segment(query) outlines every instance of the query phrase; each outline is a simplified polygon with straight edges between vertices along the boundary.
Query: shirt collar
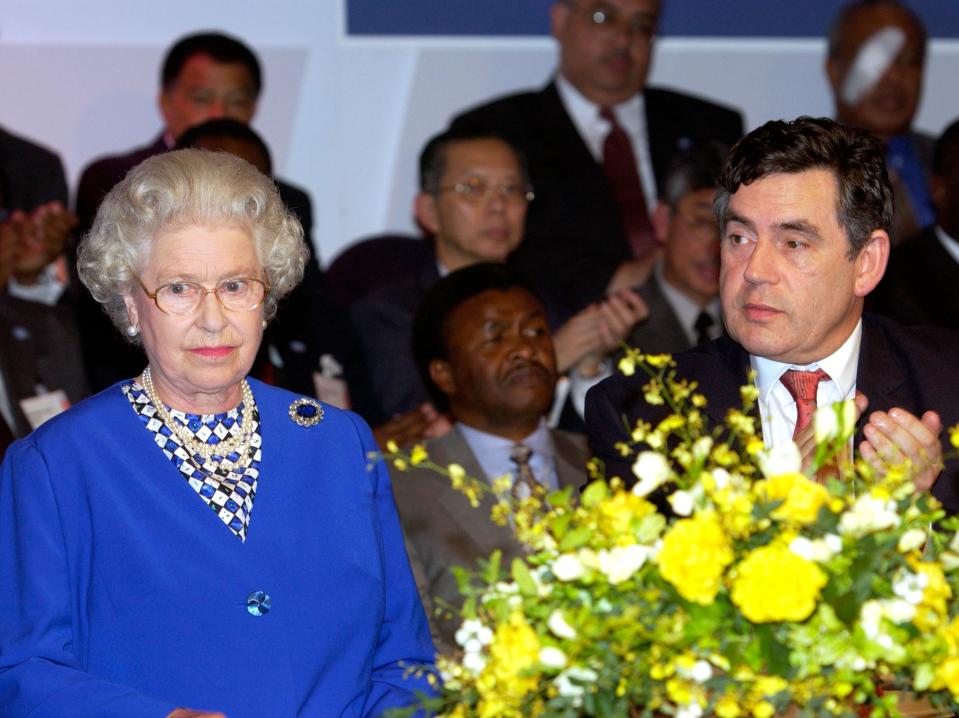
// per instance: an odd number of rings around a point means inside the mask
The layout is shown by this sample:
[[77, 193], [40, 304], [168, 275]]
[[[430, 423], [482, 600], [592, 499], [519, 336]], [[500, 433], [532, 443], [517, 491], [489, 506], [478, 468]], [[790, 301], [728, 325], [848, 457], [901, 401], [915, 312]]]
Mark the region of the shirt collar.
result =
[[[704, 311], [711, 316], [714, 322], [713, 327], [717, 332], [721, 322], [721, 314], [719, 298], [715, 296], [705, 307], [701, 307], [686, 295], [671, 285], [664, 275], [662, 261], [658, 261], [654, 267], [654, 274], [662, 292], [690, 340], [694, 345], [697, 339], [694, 327], [701, 311]], [[711, 332], [710, 337], [716, 336], [715, 332]]]
[[840, 396], [850, 396], [856, 381], [859, 355], [862, 333], [862, 322], [861, 317], [852, 333], [840, 347], [830, 355], [820, 360], [807, 365], [799, 365], [784, 363], [750, 354], [750, 365], [756, 373], [756, 383], [761, 399], [767, 402], [771, 392], [778, 384], [783, 373], [790, 369], [795, 369], [807, 371], [819, 368], [826, 372], [836, 386]]
[[485, 432], [457, 421], [456, 426], [460, 431], [487, 477], [491, 479], [513, 470], [513, 463], [510, 457], [510, 452], [515, 443], [522, 443], [532, 449], [534, 455], [548, 463], [553, 461], [553, 449], [548, 426], [544, 416], [533, 432], [519, 442]]
[[[594, 156], [601, 158], [603, 142], [609, 131], [609, 123], [599, 116], [600, 106], [587, 99], [576, 87], [560, 73], [557, 73], [555, 82], [561, 101], [581, 137], [586, 139]], [[644, 96], [638, 92], [625, 101], [616, 105], [611, 108], [618, 122], [631, 137], [645, 135], [645, 119]]]

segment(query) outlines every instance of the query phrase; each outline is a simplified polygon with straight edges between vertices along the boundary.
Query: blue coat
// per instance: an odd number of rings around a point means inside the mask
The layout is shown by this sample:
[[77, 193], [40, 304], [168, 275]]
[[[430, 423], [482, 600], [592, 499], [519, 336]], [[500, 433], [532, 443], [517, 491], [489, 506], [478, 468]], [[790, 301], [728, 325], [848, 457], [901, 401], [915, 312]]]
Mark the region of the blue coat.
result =
[[[408, 667], [432, 663], [432, 644], [406, 556], [387, 471], [381, 463], [368, 469], [367, 452], [376, 450], [368, 427], [355, 415], [325, 406], [325, 418], [313, 428], [298, 427], [286, 414], [295, 395], [250, 380], [261, 415], [262, 465], [247, 541], [241, 543], [186, 482], [153, 441], [117, 385], [76, 406], [10, 447], [0, 470], [0, 716], [42, 718], [162, 717], [178, 706], [225, 712], [229, 718], [262, 718], [379, 715], [385, 708], [410, 703], [413, 690], [427, 690], [425, 678], [408, 677]], [[245, 602], [253, 591], [264, 591], [273, 599], [270, 613], [254, 617]]]

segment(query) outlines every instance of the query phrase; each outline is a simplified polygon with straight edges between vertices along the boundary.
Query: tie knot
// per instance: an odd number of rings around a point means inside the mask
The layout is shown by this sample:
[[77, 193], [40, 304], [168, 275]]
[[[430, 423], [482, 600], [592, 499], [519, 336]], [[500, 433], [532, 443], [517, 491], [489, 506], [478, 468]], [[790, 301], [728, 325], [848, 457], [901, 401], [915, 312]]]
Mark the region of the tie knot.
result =
[[512, 461], [521, 467], [529, 465], [529, 461], [533, 451], [529, 446], [521, 443], [513, 444], [510, 454], [510, 457]]
[[810, 371], [795, 370], [789, 369], [781, 376], [780, 380], [796, 402], [803, 401], [816, 403], [818, 386], [823, 379], [829, 379], [828, 374], [821, 369]]
[[600, 117], [611, 124], [614, 127], [618, 126], [616, 116], [611, 107], [605, 106], [607, 107], [601, 107], [599, 113]]

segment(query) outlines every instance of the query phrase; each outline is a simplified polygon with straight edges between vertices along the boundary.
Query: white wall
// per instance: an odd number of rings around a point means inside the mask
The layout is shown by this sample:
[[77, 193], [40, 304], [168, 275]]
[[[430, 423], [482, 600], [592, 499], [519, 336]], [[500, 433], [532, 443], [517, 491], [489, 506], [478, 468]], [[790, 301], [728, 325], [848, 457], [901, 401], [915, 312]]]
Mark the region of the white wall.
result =
[[[0, 86], [5, 88], [0, 123], [60, 151], [73, 188], [84, 164], [100, 154], [124, 150], [152, 139], [161, 127], [155, 105], [161, 55], [174, 38], [199, 29], [218, 28], [246, 39], [261, 54], [266, 84], [255, 125], [271, 145], [278, 174], [309, 189], [317, 218], [313, 235], [326, 262], [356, 238], [387, 230], [414, 231], [410, 215], [419, 147], [457, 111], [499, 93], [542, 84], [553, 68], [554, 48], [551, 39], [357, 39], [344, 37], [341, 0], [276, 0], [272, 3], [242, 4], [233, 0], [124, 0], [49, 0], [31, 3], [6, 1], [0, 14]], [[687, 89], [744, 108], [749, 128], [774, 117], [832, 112], [821, 68], [824, 46], [819, 40], [782, 41], [665, 39], [659, 42], [651, 81]], [[959, 41], [933, 41], [927, 72], [927, 90], [916, 124], [935, 134], [959, 113]]]

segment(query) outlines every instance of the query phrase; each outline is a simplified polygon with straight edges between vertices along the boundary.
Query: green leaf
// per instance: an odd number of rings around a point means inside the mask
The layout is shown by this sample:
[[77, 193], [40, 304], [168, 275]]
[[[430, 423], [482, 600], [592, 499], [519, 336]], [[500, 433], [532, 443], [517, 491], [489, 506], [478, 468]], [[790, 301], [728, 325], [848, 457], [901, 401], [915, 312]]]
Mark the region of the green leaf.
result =
[[572, 530], [564, 536], [560, 543], [559, 547], [560, 551], [565, 552], [573, 550], [586, 544], [592, 537], [592, 530], [588, 527], [582, 526]]
[[521, 593], [526, 596], [535, 596], [538, 591], [536, 584], [528, 568], [523, 560], [517, 557], [512, 560], [511, 571], [512, 577], [519, 588]]
[[776, 636], [772, 626], [763, 624], [757, 627], [756, 632], [760, 644], [764, 662], [767, 668], [768, 673], [784, 677], [789, 677], [791, 670], [789, 660], [789, 649]]
[[601, 481], [597, 481], [588, 485], [586, 489], [582, 492], [581, 503], [584, 507], [590, 508], [595, 506], [608, 497], [608, 489], [605, 483]]
[[502, 551], [498, 549], [491, 554], [482, 577], [487, 585], [491, 585], [499, 580], [502, 557]]

